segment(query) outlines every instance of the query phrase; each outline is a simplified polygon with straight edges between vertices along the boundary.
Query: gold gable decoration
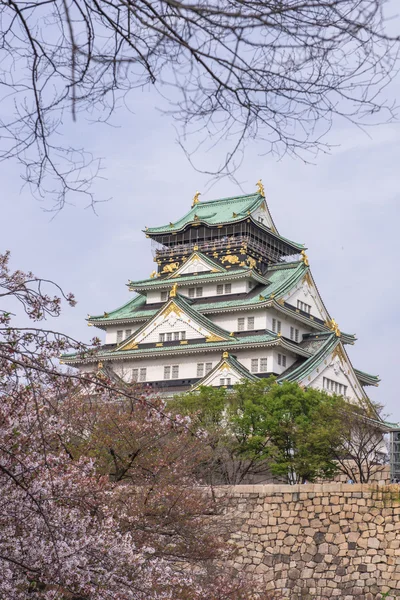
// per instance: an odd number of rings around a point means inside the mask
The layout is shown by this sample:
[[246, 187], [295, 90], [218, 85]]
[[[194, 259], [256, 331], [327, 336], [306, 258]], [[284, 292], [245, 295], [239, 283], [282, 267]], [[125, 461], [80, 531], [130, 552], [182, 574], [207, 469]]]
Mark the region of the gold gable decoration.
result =
[[337, 337], [340, 337], [341, 333], [338, 325], [335, 319], [330, 319], [325, 321], [325, 325], [334, 332]]
[[171, 289], [169, 294], [170, 298], [172, 298], [176, 297], [177, 293], [177, 283], [174, 283]]
[[162, 272], [163, 273], [171, 273], [175, 271], [179, 266], [179, 262], [175, 262], [168, 264], [164, 265]]
[[225, 341], [222, 337], [218, 336], [215, 334], [211, 334], [206, 338], [206, 342], [214, 342]]
[[307, 254], [306, 255], [305, 250], [302, 250], [300, 254], [301, 254], [301, 259], [305, 266], [309, 267], [309, 260]]
[[226, 255], [222, 257], [221, 262], [223, 263], [227, 262], [231, 264], [236, 264], [240, 262], [238, 256], [234, 255]]
[[340, 361], [344, 364], [347, 362], [346, 359], [345, 353], [340, 344], [337, 345], [332, 354], [332, 359], [338, 357]]
[[161, 313], [161, 315], [166, 317], [167, 316], [172, 313], [175, 313], [178, 317], [182, 315], [182, 312], [180, 308], [172, 301], [169, 305], [165, 307], [165, 308]]

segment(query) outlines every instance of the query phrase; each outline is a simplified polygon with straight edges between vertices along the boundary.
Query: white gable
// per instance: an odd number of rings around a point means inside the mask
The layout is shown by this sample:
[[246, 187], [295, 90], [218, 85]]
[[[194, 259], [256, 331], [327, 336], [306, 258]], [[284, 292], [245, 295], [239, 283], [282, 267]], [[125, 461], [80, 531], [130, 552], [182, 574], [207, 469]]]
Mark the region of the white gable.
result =
[[223, 338], [216, 336], [207, 328], [188, 315], [178, 306], [173, 301], [170, 302], [132, 339], [125, 345], [120, 346], [120, 350], [128, 350], [141, 343], [157, 343], [161, 333], [179, 333], [177, 340], [186, 340], [200, 338], [208, 338], [212, 341], [222, 341]]
[[254, 220], [260, 222], [267, 227], [273, 230], [275, 230], [270, 214], [265, 201], [263, 201], [261, 205], [253, 212], [252, 211], [252, 216]]
[[[352, 401], [363, 401], [366, 397], [364, 391], [355, 374], [351, 364], [340, 343], [331, 354], [325, 359], [324, 363], [314, 370], [310, 375], [300, 382], [303, 385], [309, 386], [348, 397]], [[346, 386], [345, 393], [340, 386]]]
[[202, 257], [195, 253], [194, 252], [182, 266], [169, 277], [174, 278], [178, 276], [204, 272], [221, 272], [225, 270], [217, 264], [213, 267]]
[[[318, 291], [309, 273], [306, 273], [302, 280], [297, 283], [296, 287], [292, 288], [288, 294], [284, 296], [284, 300], [296, 308], [301, 308], [303, 311], [305, 307], [311, 307], [309, 311], [310, 314], [325, 321], [330, 318], [324, 306]], [[301, 303], [303, 303], [303, 309]]]
[[222, 385], [233, 385], [243, 380], [243, 375], [239, 373], [231, 366], [224, 360], [221, 365], [214, 370], [202, 381], [201, 380], [201, 385], [208, 386], [218, 387]]

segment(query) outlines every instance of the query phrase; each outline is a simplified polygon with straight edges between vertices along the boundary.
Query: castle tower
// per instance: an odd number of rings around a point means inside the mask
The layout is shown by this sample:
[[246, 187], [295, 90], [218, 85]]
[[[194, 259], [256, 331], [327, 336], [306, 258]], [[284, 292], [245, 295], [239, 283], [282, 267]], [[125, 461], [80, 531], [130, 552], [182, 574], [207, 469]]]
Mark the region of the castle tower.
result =
[[102, 315], [88, 317], [88, 323], [105, 331], [105, 343], [96, 354], [84, 359], [76, 355], [64, 356], [64, 362], [84, 370], [97, 370], [99, 362], [110, 367], [122, 378], [146, 383], [159, 393], [167, 395], [195, 389], [202, 385], [230, 387], [238, 381], [275, 375], [279, 381], [288, 380], [343, 395], [360, 403], [368, 399], [363, 387], [378, 384], [379, 378], [353, 368], [345, 347], [355, 342], [355, 336], [341, 332], [325, 306], [314, 281], [304, 247], [281, 236], [277, 231], [266, 202], [263, 186], [259, 181], [257, 193], [201, 202], [197, 192], [190, 209], [182, 218], [160, 227], [146, 228], [145, 233], [152, 243], [156, 268], [148, 279], [128, 282], [129, 290], [136, 294], [123, 306]]

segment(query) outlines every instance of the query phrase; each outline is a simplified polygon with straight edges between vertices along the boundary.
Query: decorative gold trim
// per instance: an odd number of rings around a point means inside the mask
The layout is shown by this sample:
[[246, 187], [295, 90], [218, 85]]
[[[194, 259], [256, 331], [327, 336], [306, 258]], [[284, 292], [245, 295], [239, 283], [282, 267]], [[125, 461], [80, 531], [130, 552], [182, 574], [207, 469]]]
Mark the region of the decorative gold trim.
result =
[[197, 204], [199, 203], [199, 196], [202, 194], [198, 191], [197, 190], [193, 198], [192, 204], [192, 208]]
[[222, 355], [223, 358], [225, 359], [229, 358], [229, 353], [226, 351], [224, 351]]
[[253, 258], [249, 256], [247, 259], [247, 261], [251, 269], [254, 269], [256, 267], [257, 261]]
[[129, 350], [133, 350], [138, 348], [138, 346], [135, 340], [132, 340], [130, 343], [122, 348], [123, 347], [119, 347], [118, 350], [122, 350], [124, 351]]
[[212, 334], [206, 338], [206, 342], [216, 342], [223, 341], [225, 340], [221, 337], [216, 335], [216, 334]]
[[194, 217], [194, 221], [199, 221], [199, 218], [197, 214], [195, 214]]
[[157, 277], [157, 271], [153, 270], [150, 275], [150, 278], [153, 278]]
[[174, 313], [178, 316], [182, 316], [182, 312], [180, 308], [172, 301], [171, 302], [171, 303], [165, 307], [163, 311], [160, 314], [160, 316], [164, 316], [165, 317], [172, 313]]
[[332, 354], [332, 359], [338, 357], [342, 363], [347, 363], [346, 355], [345, 354], [339, 343], [338, 345], [334, 350]]
[[161, 342], [157, 343], [156, 342], [156, 347], [163, 347], [163, 343]]
[[309, 260], [306, 253], [305, 254], [305, 250], [302, 250], [300, 254], [301, 254], [301, 260], [303, 261], [304, 265], [308, 267], [309, 265]]
[[180, 345], [183, 345], [188, 344], [188, 340], [181, 340], [180, 343]]
[[238, 216], [237, 213], [233, 212], [232, 215], [233, 218], [236, 218]]
[[304, 276], [302, 280], [302, 283], [306, 283], [311, 287], [313, 286], [311, 276], [309, 272], [307, 272]]
[[337, 323], [334, 319], [329, 319], [331, 320], [326, 320], [324, 324], [330, 329], [334, 332], [337, 337], [340, 337], [341, 333], [339, 327]]
[[174, 227], [174, 223], [172, 222], [170, 222], [169, 225], [170, 228]]
[[169, 293], [169, 297], [172, 298], [176, 297], [177, 293], [177, 283], [174, 283]]
[[97, 369], [98, 367], [98, 371], [99, 370], [103, 368], [103, 364], [102, 362], [98, 362]]
[[284, 298], [281, 298], [277, 300], [277, 303], [282, 306], [284, 306], [285, 303]]
[[256, 184], [257, 188], [257, 192], [262, 196], [265, 197], [265, 192], [263, 184], [261, 179], [260, 178]]
[[262, 301], [264, 301], [266, 299], [265, 296], [264, 297], [261, 293], [259, 296], [259, 300]]
[[176, 262], [172, 263], [164, 265], [162, 272], [163, 273], [171, 273], [177, 269], [178, 269], [179, 265], [179, 262]]
[[228, 255], [228, 254], [223, 257], [222, 256], [221, 262], [223, 263], [227, 262], [231, 264], [236, 264], [240, 262], [238, 256], [236, 255]]

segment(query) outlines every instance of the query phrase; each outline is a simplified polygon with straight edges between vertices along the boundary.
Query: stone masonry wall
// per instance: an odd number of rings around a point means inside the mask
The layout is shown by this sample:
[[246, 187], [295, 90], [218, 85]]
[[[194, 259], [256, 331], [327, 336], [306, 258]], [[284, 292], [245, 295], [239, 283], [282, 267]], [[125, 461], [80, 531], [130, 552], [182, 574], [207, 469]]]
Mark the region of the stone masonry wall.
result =
[[277, 591], [277, 598], [296, 600], [339, 598], [343, 600], [377, 600], [381, 598], [400, 598], [400, 486], [377, 486], [333, 483], [317, 485], [268, 485], [224, 486], [217, 488], [216, 494], [226, 500], [226, 512], [234, 519], [230, 542], [238, 547], [234, 567], [262, 581], [265, 589]]

